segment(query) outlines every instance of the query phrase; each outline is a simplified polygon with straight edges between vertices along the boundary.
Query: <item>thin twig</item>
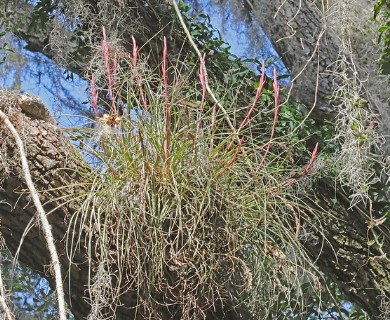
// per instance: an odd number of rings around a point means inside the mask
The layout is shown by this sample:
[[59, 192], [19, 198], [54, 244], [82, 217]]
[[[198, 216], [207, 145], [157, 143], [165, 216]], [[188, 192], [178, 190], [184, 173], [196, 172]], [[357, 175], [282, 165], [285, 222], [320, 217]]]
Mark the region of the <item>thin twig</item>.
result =
[[24, 149], [23, 143], [17, 131], [5, 113], [0, 110], [0, 118], [11, 132], [15, 140], [17, 146], [19, 150], [23, 174], [32, 199], [38, 214], [38, 218], [41, 223], [44, 235], [50, 254], [54, 270], [57, 297], [58, 301], [59, 319], [62, 320], [66, 320], [66, 316], [64, 295], [60, 265], [58, 254], [56, 250], [53, 236], [51, 231], [51, 227], [47, 218], [39, 197], [38, 193], [33, 183], [27, 159], [26, 151]]
[[218, 100], [210, 88], [208, 82], [208, 75], [204, 60], [202, 55], [200, 51], [192, 38], [188, 29], [184, 21], [177, 4], [175, 0], [171, 0], [171, 3], [176, 13], [184, 31], [191, 45], [199, 58], [200, 64], [203, 70], [204, 76], [205, 86], [208, 93], [212, 100], [218, 107], [222, 112], [232, 132], [235, 136], [238, 143], [240, 140], [237, 134], [237, 132], [230, 119], [226, 110], [223, 106]]

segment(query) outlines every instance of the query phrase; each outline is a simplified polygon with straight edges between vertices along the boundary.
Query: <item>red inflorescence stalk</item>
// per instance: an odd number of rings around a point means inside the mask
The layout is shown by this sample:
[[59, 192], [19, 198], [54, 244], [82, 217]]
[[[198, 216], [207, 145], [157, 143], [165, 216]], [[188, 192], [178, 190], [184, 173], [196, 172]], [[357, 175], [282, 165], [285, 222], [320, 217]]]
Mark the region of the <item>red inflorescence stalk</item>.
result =
[[[141, 84], [141, 80], [140, 76], [137, 75], [136, 78], [137, 84], [139, 89], [140, 95], [144, 109], [145, 112], [148, 113], [148, 106], [145, 95], [142, 88]], [[133, 58], [131, 59], [133, 67], [135, 68], [138, 60], [138, 47], [135, 40], [134, 36], [132, 36], [133, 50], [132, 49]]]
[[109, 48], [107, 40], [106, 33], [104, 26], [102, 27], [103, 39], [102, 44], [106, 69], [107, 76], [108, 80], [108, 84], [109, 96], [111, 100], [112, 104], [112, 110], [114, 114], [115, 118], [117, 116], [117, 112], [113, 95], [112, 89], [112, 85], [109, 56]]
[[257, 169], [257, 171], [261, 168], [264, 163], [267, 156], [272, 145], [275, 131], [276, 124], [277, 122], [280, 104], [279, 103], [279, 85], [277, 79], [276, 68], [274, 68], [274, 74], [273, 72], [274, 78], [273, 84], [274, 94], [274, 101], [275, 107], [274, 118], [269, 141], [267, 144], [267, 148], [259, 165]]
[[168, 100], [168, 87], [167, 66], [167, 48], [166, 39], [164, 35], [163, 61], [162, 62], [162, 72], [164, 85], [165, 107], [165, 118], [166, 122], [165, 135], [165, 163], [166, 173], [168, 174], [169, 159], [170, 139], [169, 129], [170, 127], [170, 106]]
[[138, 47], [136, 43], [136, 41], [133, 35], [132, 38], [133, 48], [132, 52], [133, 54], [132, 63], [133, 67], [135, 67], [138, 60]]
[[263, 60], [262, 67], [262, 72], [259, 83], [259, 86], [256, 92], [255, 98], [251, 107], [248, 112], [246, 116], [240, 125], [238, 130], [237, 132], [238, 134], [247, 123], [251, 114], [253, 111], [261, 95], [263, 87], [264, 87], [265, 83], [265, 64]]
[[97, 121], [99, 116], [98, 113], [97, 107], [98, 99], [98, 95], [96, 87], [95, 79], [94, 78], [94, 74], [92, 74], [91, 85], [91, 91], [92, 105], [95, 117], [95, 118]]
[[318, 143], [316, 143], [316, 145], [314, 149], [313, 150], [310, 161], [309, 162], [303, 171], [296, 177], [288, 181], [282, 185], [282, 187], [286, 187], [296, 182], [302, 177], [306, 175], [310, 169], [312, 167], [317, 155], [318, 147]]
[[[256, 94], [253, 103], [251, 107], [248, 111], [244, 119], [241, 123], [237, 131], [237, 135], [240, 132], [247, 123], [249, 120], [250, 116], [254, 109], [261, 95], [263, 88], [265, 84], [265, 64], [263, 60], [262, 65], [262, 71], [261, 76], [259, 82], [259, 86], [256, 92]], [[234, 140], [232, 140], [229, 145], [228, 147], [228, 151], [231, 148]]]
[[212, 131], [214, 131], [216, 127], [215, 125], [216, 117], [217, 106], [216, 103], [213, 107], [212, 111], [211, 122], [211, 127]]

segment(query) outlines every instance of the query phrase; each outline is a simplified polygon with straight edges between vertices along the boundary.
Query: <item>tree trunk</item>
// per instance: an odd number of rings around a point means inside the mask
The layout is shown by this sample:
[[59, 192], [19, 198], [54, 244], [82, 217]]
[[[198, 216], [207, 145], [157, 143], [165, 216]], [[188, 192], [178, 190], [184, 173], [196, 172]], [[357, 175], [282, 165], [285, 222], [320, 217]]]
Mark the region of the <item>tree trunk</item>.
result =
[[329, 113], [333, 111], [326, 97], [332, 93], [332, 79], [326, 69], [337, 59], [338, 51], [338, 46], [336, 38], [325, 32], [327, 27], [318, 8], [310, 0], [298, 1], [285, 1], [281, 0], [273, 1], [257, 1], [247, 0], [257, 21], [261, 26], [285, 64], [291, 73], [292, 81], [292, 96], [297, 99], [305, 103], [309, 108], [316, 103], [316, 111]]
[[[81, 252], [73, 259], [79, 263], [70, 265], [65, 246], [64, 237], [67, 230], [68, 218], [78, 209], [78, 203], [72, 199], [75, 194], [84, 193], [86, 189], [78, 172], [86, 168], [84, 161], [76, 152], [71, 143], [57, 126], [39, 119], [31, 119], [22, 112], [18, 101], [18, 97], [13, 94], [2, 91], [0, 95], [0, 109], [7, 112], [11, 120], [24, 141], [27, 151], [29, 164], [33, 180], [45, 209], [49, 216], [53, 234], [56, 241], [65, 283], [64, 288], [71, 308], [76, 318], [80, 319], [88, 314], [89, 306], [84, 298], [86, 286], [88, 282], [88, 266], [85, 252]], [[0, 202], [1, 232], [10, 251], [14, 254], [19, 250], [19, 260], [47, 278], [52, 286], [54, 282], [50, 269], [49, 253], [46, 247], [45, 241], [36, 219], [36, 210], [31, 200], [23, 178], [20, 162], [20, 156], [14, 140], [7, 128], [1, 124], [0, 129], [0, 182]]]
[[[390, 151], [390, 125], [387, 120], [390, 115], [389, 109], [390, 91], [386, 90], [389, 80], [388, 76], [380, 75], [378, 71], [378, 62], [382, 50], [377, 41], [379, 25], [373, 22], [373, 3], [369, 1], [350, 0], [346, 1], [328, 0], [307, 0], [297, 1], [291, 0], [261, 1], [245, 0], [245, 4], [250, 7], [249, 14], [255, 17], [255, 21], [265, 32], [282, 60], [290, 71], [292, 79], [291, 92], [292, 97], [303, 102], [309, 109], [313, 106], [314, 115], [322, 119], [336, 116], [340, 109], [349, 108], [341, 100], [347, 96], [351, 98], [350, 104], [354, 103], [353, 99], [362, 98], [368, 100], [373, 114], [378, 114], [382, 121], [379, 129], [385, 140], [383, 148], [387, 155]], [[345, 62], [344, 66], [340, 67], [341, 60]], [[344, 91], [336, 92], [341, 86]], [[346, 66], [347, 70], [342, 69]]]

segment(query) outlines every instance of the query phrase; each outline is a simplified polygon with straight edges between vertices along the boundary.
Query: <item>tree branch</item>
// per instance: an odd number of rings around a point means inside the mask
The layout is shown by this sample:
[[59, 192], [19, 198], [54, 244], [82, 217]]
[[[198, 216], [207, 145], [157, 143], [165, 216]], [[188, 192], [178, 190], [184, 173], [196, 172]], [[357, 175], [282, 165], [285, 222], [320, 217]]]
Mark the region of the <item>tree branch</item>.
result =
[[8, 117], [4, 112], [0, 110], [0, 118], [6, 126], [11, 132], [18, 148], [22, 165], [23, 176], [30, 192], [30, 195], [37, 210], [39, 220], [42, 226], [43, 231], [48, 249], [49, 249], [51, 260], [54, 270], [57, 297], [58, 301], [59, 314], [60, 320], [66, 320], [66, 315], [64, 294], [62, 282], [61, 268], [57, 251], [55, 246], [54, 239], [48, 219], [42, 205], [37, 191], [32, 180], [26, 153], [24, 149], [23, 143], [18, 133]]

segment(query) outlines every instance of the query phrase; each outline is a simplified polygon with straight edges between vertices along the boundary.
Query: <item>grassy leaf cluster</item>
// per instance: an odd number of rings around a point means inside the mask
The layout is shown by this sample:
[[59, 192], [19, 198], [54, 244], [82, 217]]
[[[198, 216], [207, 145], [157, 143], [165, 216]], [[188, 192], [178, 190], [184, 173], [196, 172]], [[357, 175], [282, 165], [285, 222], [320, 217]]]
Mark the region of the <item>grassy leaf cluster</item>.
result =
[[[193, 319], [236, 317], [256, 318], [280, 314], [279, 303], [292, 314], [305, 309], [312, 292], [321, 295], [320, 277], [298, 240], [309, 235], [302, 227], [310, 209], [305, 208], [303, 198], [294, 192], [294, 185], [299, 184], [302, 191], [309, 187], [316, 150], [311, 157], [295, 162], [294, 149], [305, 146], [294, 131], [297, 113], [292, 107], [280, 106], [276, 74], [272, 85], [275, 92], [265, 89], [263, 96], [256, 100], [254, 90], [250, 105], [234, 105], [229, 95], [222, 95], [221, 103], [230, 102], [227, 115], [206, 100], [203, 78], [194, 67], [191, 76], [182, 75], [175, 66], [168, 66], [166, 55], [162, 58], [163, 78], [140, 68], [136, 43], [131, 59], [120, 61], [106, 48], [104, 52], [111, 88], [103, 95], [110, 98], [98, 103], [99, 88], [92, 84], [92, 102], [96, 120], [92, 128], [78, 130], [80, 146], [94, 168], [93, 172], [85, 174], [85, 182], [91, 186], [83, 206], [70, 222], [68, 235], [69, 255], [86, 241], [95, 277], [91, 279], [90, 296], [94, 319], [104, 318], [108, 307], [120, 305], [121, 291], [133, 291], [136, 297], [135, 312], [143, 317]], [[115, 64], [130, 66], [134, 72], [121, 74]], [[237, 126], [234, 132], [226, 125], [227, 117]], [[240, 86], [228, 89], [233, 96], [239, 94]], [[101, 300], [102, 292], [107, 299]], [[81, 235], [87, 233], [87, 240]]]

